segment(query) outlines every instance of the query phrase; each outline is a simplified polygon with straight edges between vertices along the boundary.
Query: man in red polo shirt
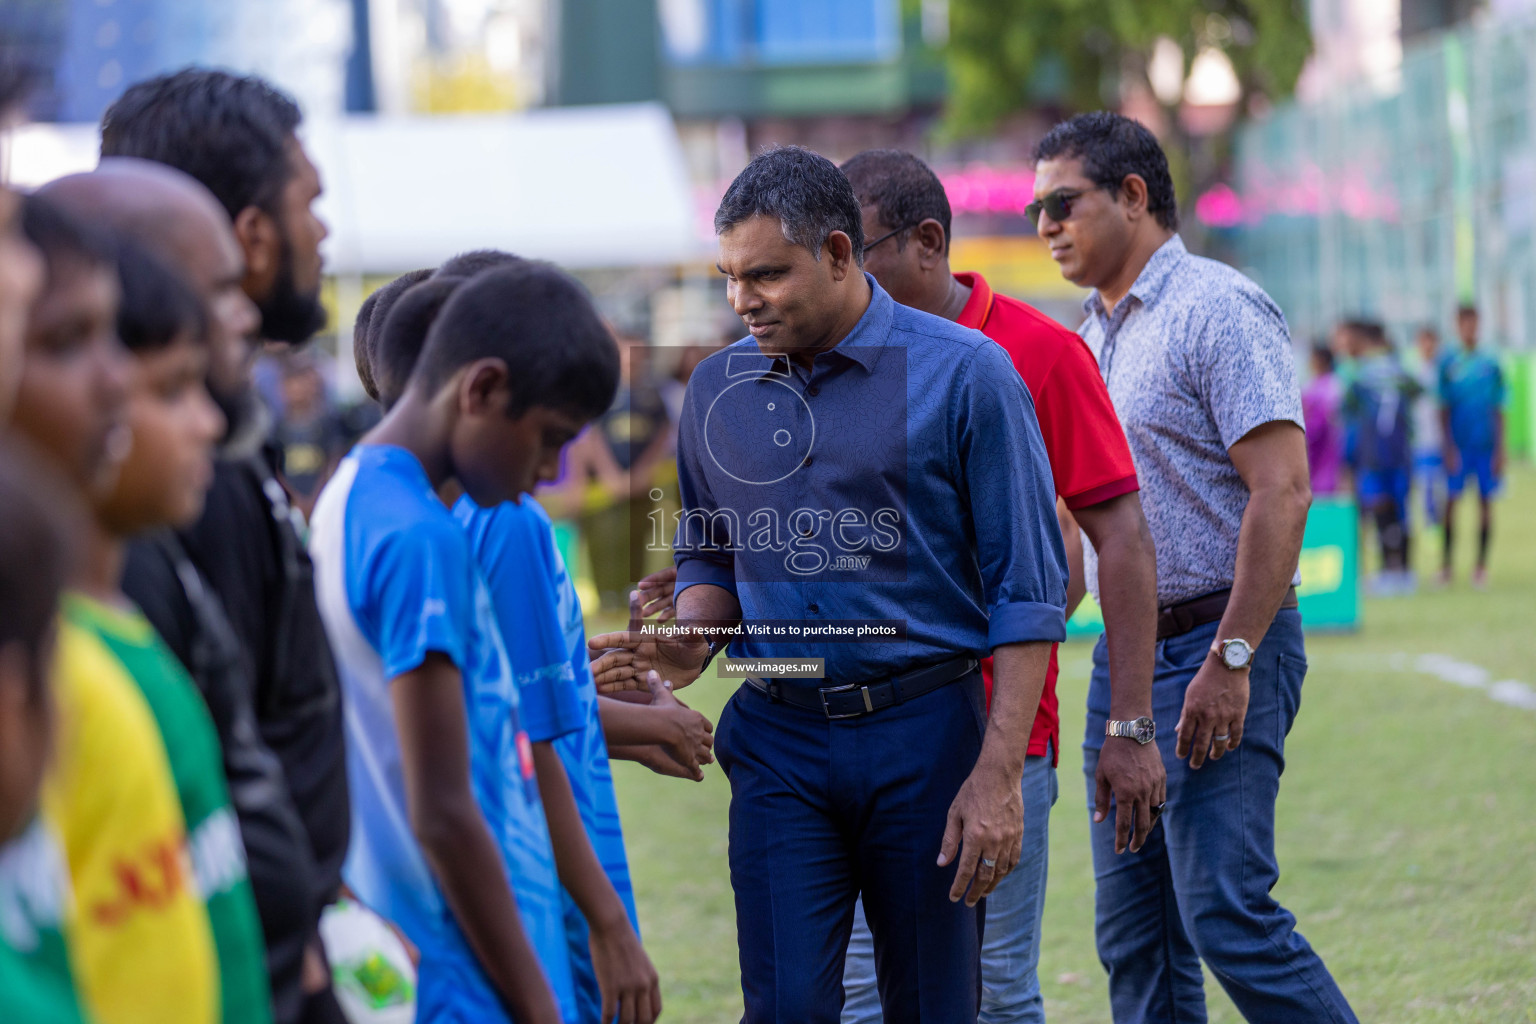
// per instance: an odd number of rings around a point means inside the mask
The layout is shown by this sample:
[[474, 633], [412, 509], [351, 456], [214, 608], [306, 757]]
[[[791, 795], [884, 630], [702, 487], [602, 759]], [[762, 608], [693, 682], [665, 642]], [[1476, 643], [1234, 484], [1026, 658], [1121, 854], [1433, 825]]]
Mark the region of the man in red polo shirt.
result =
[[[842, 166], [864, 210], [865, 268], [896, 301], [981, 331], [1007, 351], [1033, 398], [1061, 503], [1099, 553], [1102, 603], [1113, 683], [1111, 726], [1124, 721], [1123, 737], [1107, 739], [1097, 767], [1095, 821], [1107, 815], [1114, 799], [1119, 851], [1140, 849], [1164, 800], [1165, 772], [1157, 748], [1151, 744], [1151, 691], [1157, 608], [1153, 544], [1142, 512], [1132, 456], [1093, 355], [1077, 335], [1021, 301], [994, 293], [979, 273], [951, 274], [948, 259], [951, 213], [943, 185], [916, 156], [893, 149], [861, 152]], [[1056, 689], [1057, 661], [1054, 650], [1029, 745], [1024, 779], [1025, 833], [1020, 863], [988, 898], [983, 955], [983, 1024], [1036, 1022], [1044, 1020], [1036, 971], [1047, 868], [1048, 814], [1056, 796], [1055, 761], [1060, 752]], [[845, 973], [844, 1024], [880, 1020], [871, 942], [862, 918], [857, 923]], [[1079, 547], [1069, 593], [1079, 599], [1085, 587]]]

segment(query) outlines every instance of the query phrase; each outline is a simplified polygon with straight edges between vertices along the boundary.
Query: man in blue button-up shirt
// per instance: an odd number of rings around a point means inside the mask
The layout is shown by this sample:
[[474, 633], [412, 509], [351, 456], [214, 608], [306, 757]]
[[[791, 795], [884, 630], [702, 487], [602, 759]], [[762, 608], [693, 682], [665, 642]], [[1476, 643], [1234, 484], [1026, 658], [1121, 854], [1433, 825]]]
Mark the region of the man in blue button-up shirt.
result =
[[[752, 680], [733, 697], [718, 725], [716, 753], [733, 786], [729, 856], [736, 897], [746, 1022], [836, 1022], [854, 899], [862, 891], [876, 946], [886, 1021], [975, 1021], [979, 995], [979, 919], [974, 907], [1018, 861], [1022, 819], [1020, 775], [1052, 641], [1064, 638], [1065, 561], [1054, 508], [1054, 486], [1030, 395], [1001, 347], [974, 331], [895, 303], [862, 269], [862, 217], [851, 186], [832, 163], [806, 150], [785, 147], [760, 155], [731, 185], [716, 216], [720, 268], [750, 336], [703, 362], [690, 380], [679, 429], [679, 473], [683, 512], [675, 539], [679, 622], [744, 624], [729, 650], [738, 657], [825, 658], [825, 679]], [[696, 677], [710, 651], [703, 641], [632, 636], [637, 666], [654, 666], [679, 685]], [[988, 719], [973, 658], [995, 655], [995, 691]], [[853, 705], [821, 705], [817, 690], [870, 683]]]

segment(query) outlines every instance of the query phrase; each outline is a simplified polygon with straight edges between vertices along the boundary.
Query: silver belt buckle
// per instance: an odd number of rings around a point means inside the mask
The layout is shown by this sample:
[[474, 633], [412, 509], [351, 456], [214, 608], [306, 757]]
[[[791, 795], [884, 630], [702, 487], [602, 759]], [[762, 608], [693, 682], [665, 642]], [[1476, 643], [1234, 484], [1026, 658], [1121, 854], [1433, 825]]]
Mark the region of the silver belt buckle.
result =
[[[839, 686], [819, 688], [818, 692], [821, 697], [824, 713], [829, 720], [837, 720], [857, 717], [875, 710], [870, 699], [868, 686], [861, 684], [844, 684]], [[856, 689], [862, 691], [864, 710], [844, 713], [834, 713], [830, 711], [827, 694], [848, 692]]]

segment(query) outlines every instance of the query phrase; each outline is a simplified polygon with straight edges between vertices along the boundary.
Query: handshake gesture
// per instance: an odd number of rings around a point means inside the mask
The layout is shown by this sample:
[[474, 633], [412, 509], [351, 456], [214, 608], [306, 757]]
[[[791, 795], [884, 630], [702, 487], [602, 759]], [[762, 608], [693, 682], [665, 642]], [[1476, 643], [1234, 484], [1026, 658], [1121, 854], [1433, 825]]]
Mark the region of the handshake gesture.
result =
[[591, 667], [599, 693], [616, 699], [604, 702], [603, 722], [612, 758], [636, 761], [661, 774], [698, 781], [703, 778], [702, 766], [713, 762], [713, 727], [708, 718], [679, 701], [672, 688], [685, 685], [696, 678], [707, 654], [708, 643], [685, 634], [671, 636], [640, 631], [646, 615], [655, 615], [659, 622], [673, 618], [672, 589], [676, 570], [667, 569], [646, 578], [631, 595], [629, 630], [593, 636], [588, 643]]
[[675, 627], [667, 631], [643, 631], [645, 617], [655, 615], [657, 623], [670, 621], [676, 616], [671, 594], [677, 570], [669, 568], [645, 577], [630, 597], [630, 620], [627, 630], [592, 636], [588, 642], [591, 667], [599, 693], [616, 696], [631, 692], [647, 693], [646, 673], [655, 671], [668, 685], [682, 688], [698, 677], [708, 653], [708, 642], [703, 635]]

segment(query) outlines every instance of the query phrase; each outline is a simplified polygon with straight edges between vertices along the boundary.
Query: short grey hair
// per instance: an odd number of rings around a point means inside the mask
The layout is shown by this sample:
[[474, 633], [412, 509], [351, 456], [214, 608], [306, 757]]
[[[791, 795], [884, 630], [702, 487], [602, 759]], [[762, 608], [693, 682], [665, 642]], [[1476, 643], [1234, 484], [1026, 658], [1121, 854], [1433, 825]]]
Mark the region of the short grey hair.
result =
[[803, 147], [785, 146], [770, 149], [756, 156], [728, 187], [713, 220], [717, 235], [754, 216], [772, 216], [780, 222], [786, 241], [808, 249], [817, 260], [832, 231], [842, 231], [850, 237], [855, 263], [862, 268], [864, 243], [861, 209], [849, 179], [829, 159]]

